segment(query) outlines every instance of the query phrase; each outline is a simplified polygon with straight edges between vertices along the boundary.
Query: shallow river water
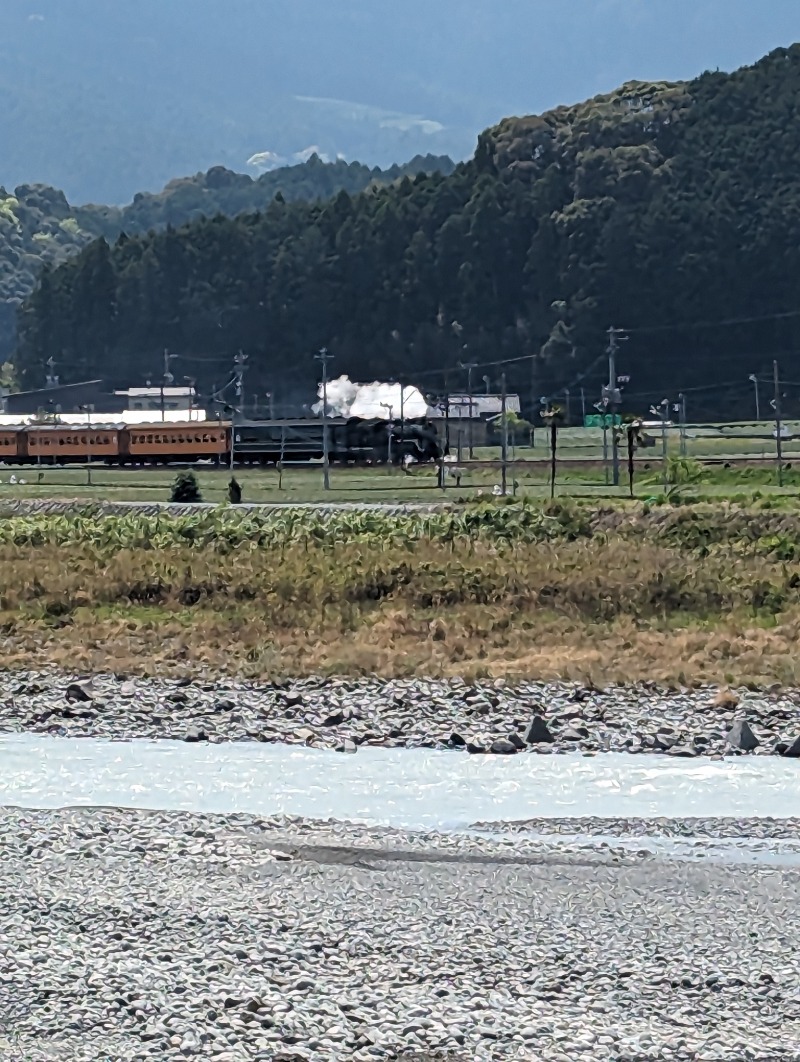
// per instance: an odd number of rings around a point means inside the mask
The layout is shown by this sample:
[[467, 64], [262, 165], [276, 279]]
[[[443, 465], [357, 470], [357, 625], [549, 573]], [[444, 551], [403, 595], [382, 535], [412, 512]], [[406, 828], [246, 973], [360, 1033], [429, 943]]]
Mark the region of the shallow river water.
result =
[[355, 756], [293, 746], [252, 743], [208, 745], [166, 741], [113, 742], [99, 739], [71, 739], [25, 734], [0, 737], [0, 805], [42, 809], [84, 805], [216, 813], [242, 813], [328, 818], [406, 829], [462, 830], [477, 822], [505, 822], [537, 818], [800, 817], [800, 762], [770, 757], [745, 757], [718, 761], [607, 754], [590, 757], [567, 755], [471, 756], [456, 752], [363, 748]]

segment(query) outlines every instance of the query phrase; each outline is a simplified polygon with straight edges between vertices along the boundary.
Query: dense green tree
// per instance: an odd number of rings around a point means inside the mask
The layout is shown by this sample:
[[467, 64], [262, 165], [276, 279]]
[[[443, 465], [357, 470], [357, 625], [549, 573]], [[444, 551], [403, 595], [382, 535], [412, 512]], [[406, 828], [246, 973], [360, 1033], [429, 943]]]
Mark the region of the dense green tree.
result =
[[[538, 414], [538, 397], [581, 385], [596, 396], [604, 377], [605, 331], [614, 324], [630, 331], [619, 363], [640, 403], [694, 387], [693, 413], [730, 413], [732, 400], [749, 401], [748, 374], [793, 351], [800, 326], [800, 194], [796, 174], [800, 127], [793, 119], [800, 90], [800, 45], [731, 75], [707, 74], [689, 84], [631, 83], [608, 95], [539, 116], [507, 120], [481, 136], [475, 159], [450, 173], [404, 177], [388, 185], [373, 183], [359, 194], [343, 186], [326, 202], [276, 197], [260, 212], [204, 219], [149, 235], [130, 228], [112, 249], [97, 243], [44, 277], [22, 311], [18, 371], [30, 386], [42, 381], [47, 356], [62, 357], [66, 336], [74, 353], [62, 369], [65, 378], [100, 372], [120, 384], [138, 379], [166, 345], [211, 384], [225, 373], [235, 350], [248, 354], [248, 387], [311, 400], [317, 387], [313, 350], [325, 343], [337, 354], [336, 370], [361, 378], [403, 376], [436, 391], [465, 385], [464, 360], [486, 364], [495, 383], [505, 360], [509, 386], [522, 392], [529, 417]], [[213, 170], [204, 186], [236, 191], [241, 183]], [[183, 210], [196, 201], [186, 190]]]
[[[31, 293], [43, 266], [56, 264], [75, 254], [99, 236], [111, 241], [183, 224], [191, 220], [227, 216], [267, 209], [278, 198], [280, 204], [296, 200], [321, 201], [342, 193], [330, 218], [335, 229], [349, 197], [368, 188], [395, 183], [405, 176], [437, 171], [450, 174], [455, 166], [449, 158], [418, 156], [408, 163], [382, 170], [344, 161], [328, 164], [314, 156], [303, 164], [279, 169], [255, 179], [217, 166], [203, 174], [171, 181], [160, 194], [139, 194], [125, 207], [88, 206], [72, 207], [61, 191], [38, 184], [21, 185], [11, 193], [0, 186], [0, 362], [11, 356], [15, 343], [15, 318], [21, 302]], [[122, 256], [126, 262], [143, 252], [140, 244], [133, 244]], [[171, 296], [168, 289], [161, 292], [162, 300]]]

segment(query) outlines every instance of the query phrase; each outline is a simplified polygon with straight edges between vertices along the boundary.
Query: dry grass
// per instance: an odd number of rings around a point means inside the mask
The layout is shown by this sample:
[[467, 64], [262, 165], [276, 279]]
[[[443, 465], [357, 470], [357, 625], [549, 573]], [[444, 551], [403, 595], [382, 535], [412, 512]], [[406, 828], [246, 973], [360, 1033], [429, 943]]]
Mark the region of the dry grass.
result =
[[8, 666], [50, 663], [85, 669], [143, 673], [231, 672], [262, 678], [319, 673], [454, 676], [562, 677], [629, 681], [798, 683], [794, 649], [800, 635], [800, 578], [796, 565], [726, 543], [707, 551], [613, 535], [536, 544], [500, 546], [481, 539], [462, 549], [429, 539], [379, 550], [360, 541], [314, 545], [292, 543], [279, 551], [242, 547], [227, 555], [210, 548], [99, 551], [92, 546], [0, 546], [0, 619], [2, 660]]

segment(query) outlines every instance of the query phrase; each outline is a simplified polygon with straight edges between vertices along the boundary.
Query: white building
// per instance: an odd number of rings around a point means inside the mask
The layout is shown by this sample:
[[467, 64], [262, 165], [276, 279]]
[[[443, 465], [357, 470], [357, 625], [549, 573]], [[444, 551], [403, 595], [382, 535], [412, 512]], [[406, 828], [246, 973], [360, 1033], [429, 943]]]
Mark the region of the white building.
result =
[[140, 387], [132, 387], [122, 391], [115, 391], [115, 395], [126, 399], [128, 411], [155, 411], [159, 413], [163, 410], [167, 412], [182, 410], [193, 410], [197, 404], [197, 394], [194, 386]]

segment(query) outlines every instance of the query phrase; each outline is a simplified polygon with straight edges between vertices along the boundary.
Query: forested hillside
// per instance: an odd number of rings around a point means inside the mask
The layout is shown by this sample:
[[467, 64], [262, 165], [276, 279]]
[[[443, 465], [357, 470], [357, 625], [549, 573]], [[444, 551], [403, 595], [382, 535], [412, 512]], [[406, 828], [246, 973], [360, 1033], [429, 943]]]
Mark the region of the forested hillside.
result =
[[307, 163], [266, 173], [256, 179], [217, 167], [203, 174], [171, 181], [160, 194], [137, 194], [132, 203], [122, 208], [93, 205], [71, 206], [62, 192], [42, 185], [23, 185], [10, 192], [0, 186], [0, 364], [11, 356], [15, 343], [15, 322], [18, 305], [32, 292], [43, 265], [57, 265], [99, 236], [114, 241], [122, 232], [134, 236], [171, 225], [180, 225], [200, 216], [229, 215], [262, 210], [280, 193], [285, 200], [325, 200], [343, 190], [353, 195], [374, 184], [390, 183], [420, 172], [452, 172], [455, 164], [448, 158], [425, 156], [385, 170], [348, 162], [324, 163], [314, 155]]
[[732, 74], [709, 73], [689, 83], [629, 83], [611, 94], [535, 117], [508, 120], [482, 134], [475, 158], [448, 176], [421, 176], [353, 197], [343, 192], [326, 204], [274, 202], [261, 214], [199, 221], [155, 235], [96, 242], [67, 264], [47, 274], [23, 314], [19, 366], [26, 384], [41, 382], [47, 357], [58, 357], [65, 379], [110, 371], [119, 382], [151, 373], [164, 347], [206, 366], [240, 349], [248, 354], [251, 386], [286, 392], [315, 386], [314, 350], [325, 343], [337, 356], [336, 369], [356, 377], [401, 375], [442, 388], [446, 380], [430, 371], [450, 366], [449, 383], [462, 382], [456, 366], [466, 359], [487, 365], [508, 358], [509, 382], [531, 399], [582, 383], [593, 390], [599, 385], [606, 328], [613, 324], [630, 331], [619, 362], [640, 402], [694, 387], [705, 407], [727, 401], [726, 381], [743, 381], [777, 355], [798, 349], [800, 252], [800, 115], [800, 45]]

